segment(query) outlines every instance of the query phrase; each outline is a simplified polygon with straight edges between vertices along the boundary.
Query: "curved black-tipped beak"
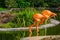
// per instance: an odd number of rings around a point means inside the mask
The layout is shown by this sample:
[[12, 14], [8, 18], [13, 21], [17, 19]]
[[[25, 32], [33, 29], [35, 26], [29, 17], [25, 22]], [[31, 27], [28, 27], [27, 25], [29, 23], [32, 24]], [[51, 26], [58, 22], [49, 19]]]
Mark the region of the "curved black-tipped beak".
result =
[[57, 15], [58, 14], [54, 14], [54, 19], [56, 19]]

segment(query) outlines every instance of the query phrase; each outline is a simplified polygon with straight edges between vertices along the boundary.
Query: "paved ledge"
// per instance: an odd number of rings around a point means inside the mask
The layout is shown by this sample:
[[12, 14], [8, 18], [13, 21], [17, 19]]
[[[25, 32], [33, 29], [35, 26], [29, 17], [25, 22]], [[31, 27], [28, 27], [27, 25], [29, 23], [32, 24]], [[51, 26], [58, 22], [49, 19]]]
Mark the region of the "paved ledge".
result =
[[[51, 35], [47, 36], [40, 36], [28, 37], [22, 38], [19, 40], [43, 40], [41, 39], [46, 40], [51, 40], [57, 38], [55, 39], [59, 38], [60, 38], [60, 35]], [[59, 39], [59, 40], [60, 40], [60, 39]]]

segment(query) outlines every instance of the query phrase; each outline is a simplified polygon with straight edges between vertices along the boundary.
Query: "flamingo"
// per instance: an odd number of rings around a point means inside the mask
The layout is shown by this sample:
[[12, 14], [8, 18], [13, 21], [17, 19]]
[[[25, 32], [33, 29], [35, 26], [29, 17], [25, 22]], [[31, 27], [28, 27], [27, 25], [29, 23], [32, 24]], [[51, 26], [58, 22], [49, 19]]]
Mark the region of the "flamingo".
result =
[[[30, 38], [32, 34], [32, 28], [35, 24], [36, 26], [36, 27], [37, 37], [38, 35], [38, 31], [39, 33], [38, 26], [41, 25], [44, 21], [44, 19], [46, 19], [46, 23], [50, 17], [54, 17], [55, 19], [56, 14], [48, 10], [43, 10], [41, 14], [39, 13], [33, 14], [33, 16], [32, 17], [34, 22], [30, 25], [29, 29], [30, 35], [29, 33]], [[36, 24], [36, 23], [37, 23], [38, 24]]]

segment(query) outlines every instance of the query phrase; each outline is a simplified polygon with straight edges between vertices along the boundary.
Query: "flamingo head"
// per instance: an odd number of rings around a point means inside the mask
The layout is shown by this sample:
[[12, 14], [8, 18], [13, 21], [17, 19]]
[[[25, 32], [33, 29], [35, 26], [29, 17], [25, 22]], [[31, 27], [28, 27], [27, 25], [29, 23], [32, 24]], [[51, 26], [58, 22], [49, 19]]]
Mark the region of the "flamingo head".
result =
[[56, 15], [57, 16], [56, 14], [48, 10], [43, 10], [42, 12], [42, 16], [43, 14], [45, 18], [54, 17], [54, 19]]

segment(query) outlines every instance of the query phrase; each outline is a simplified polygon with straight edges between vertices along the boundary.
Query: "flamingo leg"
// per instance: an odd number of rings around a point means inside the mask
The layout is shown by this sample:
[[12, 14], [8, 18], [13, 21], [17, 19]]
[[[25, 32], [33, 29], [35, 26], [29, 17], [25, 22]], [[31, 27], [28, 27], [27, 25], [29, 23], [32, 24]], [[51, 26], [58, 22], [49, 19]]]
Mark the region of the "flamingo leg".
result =
[[35, 25], [36, 21], [34, 21], [34, 23], [30, 25], [29, 30], [29, 34], [30, 32], [29, 37], [33, 36], [32, 35], [32, 27]]
[[36, 29], [37, 37], [39, 34], [38, 35], [39, 30], [38, 27], [38, 23], [37, 22]]
[[[45, 21], [45, 25], [47, 23], [49, 18], [48, 17]], [[46, 26], [45, 29], [45, 35], [46, 37], [47, 30]]]
[[31, 37], [32, 33], [32, 26], [30, 26], [29, 29], [29, 34], [30, 32], [29, 37]]
[[38, 32], [39, 32], [38, 27], [38, 25], [36, 30], [37, 34], [37, 37], [39, 35]]
[[37, 22], [36, 29], [37, 33], [37, 37], [39, 35], [38, 31], [39, 32], [38, 26], [42, 24], [44, 20], [45, 19], [41, 19], [41, 21], [39, 22]]
[[37, 36], [39, 35], [38, 31], [39, 32], [38, 26], [42, 24], [44, 20], [44, 17], [43, 20], [42, 18], [40, 22], [37, 22], [36, 28]]
[[45, 22], [45, 25], [47, 21], [48, 23], [48, 19], [49, 19], [48, 17]]

